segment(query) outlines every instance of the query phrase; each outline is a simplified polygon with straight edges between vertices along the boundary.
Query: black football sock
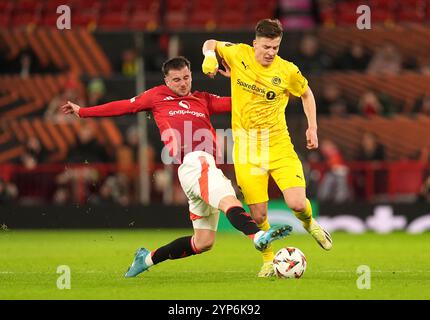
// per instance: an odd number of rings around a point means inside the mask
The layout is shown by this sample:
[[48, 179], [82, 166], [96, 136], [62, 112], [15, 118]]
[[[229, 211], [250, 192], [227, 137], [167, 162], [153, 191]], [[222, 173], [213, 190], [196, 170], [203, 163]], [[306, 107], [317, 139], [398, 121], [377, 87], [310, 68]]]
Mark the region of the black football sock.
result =
[[154, 264], [154, 265], [163, 261], [170, 259], [178, 259], [193, 255], [200, 253], [195, 247], [193, 237], [191, 236], [187, 236], [185, 237], [179, 238], [173, 241], [166, 245], [159, 248], [153, 253], [151, 258]]
[[227, 210], [226, 215], [231, 224], [238, 230], [242, 232], [246, 235], [253, 235], [261, 230], [258, 227], [255, 222], [247, 212], [241, 207], [237, 206], [238, 207], [232, 207]]

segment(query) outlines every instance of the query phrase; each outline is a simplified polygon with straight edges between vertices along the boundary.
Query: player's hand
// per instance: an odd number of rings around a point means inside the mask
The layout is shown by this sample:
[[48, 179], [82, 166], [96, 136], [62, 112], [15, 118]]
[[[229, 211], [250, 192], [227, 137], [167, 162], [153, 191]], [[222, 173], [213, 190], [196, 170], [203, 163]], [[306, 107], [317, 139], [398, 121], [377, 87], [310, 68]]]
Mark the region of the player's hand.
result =
[[214, 51], [210, 51], [206, 53], [205, 52], [205, 57], [202, 64], [202, 69], [203, 73], [207, 75], [213, 79], [218, 71], [219, 64]]
[[231, 76], [231, 70], [227, 63], [226, 63], [224, 59], [222, 59], [222, 62], [221, 60], [223, 67], [224, 65], [225, 70], [219, 69], [218, 70], [219, 73], [225, 77], [230, 78]]
[[306, 131], [306, 136], [307, 146], [306, 144], [307, 149], [316, 149], [318, 148], [318, 144], [317, 129], [313, 128], [308, 128]]
[[60, 107], [62, 111], [66, 114], [73, 114], [77, 116], [77, 117], [81, 117], [79, 115], [79, 111], [81, 107], [78, 105], [69, 101], [66, 104]]

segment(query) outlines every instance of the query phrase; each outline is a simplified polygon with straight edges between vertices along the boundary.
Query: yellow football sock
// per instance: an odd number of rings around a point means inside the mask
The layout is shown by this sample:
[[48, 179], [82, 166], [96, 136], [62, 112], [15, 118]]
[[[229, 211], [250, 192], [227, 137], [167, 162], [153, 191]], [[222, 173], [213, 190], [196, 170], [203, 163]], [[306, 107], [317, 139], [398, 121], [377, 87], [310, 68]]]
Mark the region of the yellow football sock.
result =
[[312, 221], [312, 208], [309, 200], [307, 198], [306, 200], [306, 206], [305, 211], [302, 212], [298, 212], [293, 210], [293, 212], [298, 219], [302, 221], [303, 227], [307, 230], [309, 227]]
[[[269, 245], [266, 249], [262, 251], [263, 261], [264, 263], [268, 262], [272, 262], [274, 255], [273, 249], [271, 245]], [[266, 231], [270, 229], [270, 225], [267, 218], [266, 219], [263, 223], [258, 225], [258, 226], [261, 230]]]

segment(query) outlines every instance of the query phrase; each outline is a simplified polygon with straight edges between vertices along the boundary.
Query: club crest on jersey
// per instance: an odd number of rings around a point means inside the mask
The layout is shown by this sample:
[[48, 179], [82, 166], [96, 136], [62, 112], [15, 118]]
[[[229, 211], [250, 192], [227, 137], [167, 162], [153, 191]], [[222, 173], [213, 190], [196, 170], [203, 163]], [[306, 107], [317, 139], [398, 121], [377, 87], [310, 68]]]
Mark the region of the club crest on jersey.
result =
[[189, 107], [191, 107], [189, 102], [182, 100], [179, 102], [179, 106], [181, 106], [183, 108], [187, 109], [187, 110], [191, 108]]
[[275, 85], [279, 85], [281, 83], [281, 79], [278, 77], [276, 76], [272, 78], [272, 84]]

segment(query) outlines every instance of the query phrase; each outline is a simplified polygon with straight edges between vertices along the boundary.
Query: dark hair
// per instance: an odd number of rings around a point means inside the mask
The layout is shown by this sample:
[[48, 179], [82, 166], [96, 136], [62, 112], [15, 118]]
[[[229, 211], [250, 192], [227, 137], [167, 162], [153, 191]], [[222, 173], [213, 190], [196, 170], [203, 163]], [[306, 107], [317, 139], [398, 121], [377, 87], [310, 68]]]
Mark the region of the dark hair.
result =
[[185, 68], [183, 67], [188, 67], [189, 70], [191, 70], [191, 65], [189, 60], [182, 56], [178, 56], [180, 57], [175, 57], [168, 60], [163, 63], [162, 70], [163, 74], [166, 76], [170, 70], [179, 70]]
[[264, 37], [272, 39], [274, 39], [278, 37], [282, 37], [283, 33], [282, 25], [278, 19], [263, 19], [258, 22], [255, 29], [256, 35], [256, 37]]

